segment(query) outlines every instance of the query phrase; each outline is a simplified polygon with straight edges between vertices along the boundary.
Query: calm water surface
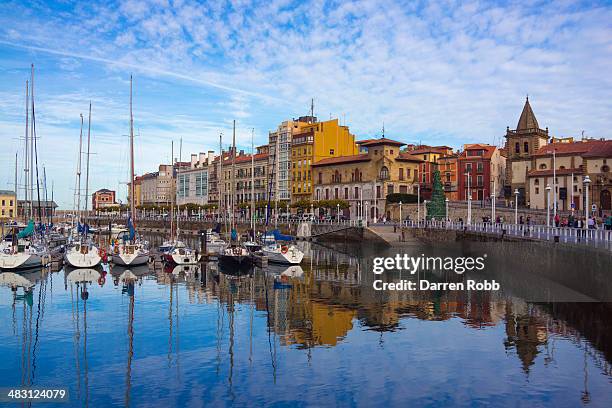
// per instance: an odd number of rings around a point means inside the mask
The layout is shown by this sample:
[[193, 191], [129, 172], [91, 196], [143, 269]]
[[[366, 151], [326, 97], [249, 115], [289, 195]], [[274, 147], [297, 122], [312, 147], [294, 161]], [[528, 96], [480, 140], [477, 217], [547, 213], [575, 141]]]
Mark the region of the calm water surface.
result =
[[45, 270], [22, 275], [36, 284], [30, 292], [0, 287], [0, 387], [68, 387], [71, 401], [60, 406], [248, 406], [257, 405], [292, 406], [381, 406], [494, 405], [515, 406], [612, 406], [612, 307], [605, 303], [530, 303], [514, 291], [489, 293], [463, 292], [385, 293], [372, 290], [371, 257], [385, 251], [364, 247], [341, 246], [332, 249], [303, 243], [308, 256], [300, 270], [272, 267], [237, 276], [210, 263], [199, 268], [139, 269], [90, 272], [62, 270], [54, 272]]

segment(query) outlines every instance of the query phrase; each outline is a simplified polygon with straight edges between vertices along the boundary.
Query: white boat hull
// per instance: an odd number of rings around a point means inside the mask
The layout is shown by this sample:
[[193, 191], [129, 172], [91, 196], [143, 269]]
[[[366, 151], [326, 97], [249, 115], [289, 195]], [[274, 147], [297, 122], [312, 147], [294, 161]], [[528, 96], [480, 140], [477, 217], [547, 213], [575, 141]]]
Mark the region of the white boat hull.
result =
[[98, 253], [98, 249], [96, 247], [92, 247], [86, 254], [84, 254], [74, 248], [70, 248], [66, 253], [64, 258], [66, 263], [73, 267], [78, 268], [91, 268], [96, 266], [100, 264], [101, 258]]
[[5, 270], [10, 270], [29, 269], [43, 266], [42, 265], [43, 261], [41, 255], [26, 253], [6, 254], [2, 253], [4, 254], [0, 254], [0, 269]]
[[112, 262], [117, 265], [126, 266], [133, 266], [147, 264], [149, 260], [149, 253], [141, 253], [139, 254], [135, 253], [133, 254], [112, 254]]
[[297, 248], [293, 246], [289, 247], [285, 253], [279, 248], [270, 249], [265, 247], [262, 249], [263, 253], [267, 256], [269, 262], [291, 265], [296, 265], [301, 263], [304, 256], [303, 252], [302, 252]]

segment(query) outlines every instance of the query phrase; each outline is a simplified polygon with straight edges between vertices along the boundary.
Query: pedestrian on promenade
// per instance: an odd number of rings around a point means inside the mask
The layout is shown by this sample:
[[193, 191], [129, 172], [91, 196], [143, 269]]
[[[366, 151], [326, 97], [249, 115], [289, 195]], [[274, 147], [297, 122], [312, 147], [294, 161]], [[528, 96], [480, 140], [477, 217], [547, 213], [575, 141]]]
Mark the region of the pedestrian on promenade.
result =
[[604, 226], [605, 224], [605, 230], [612, 230], [612, 213], [606, 216]]
[[596, 229], [596, 223], [595, 218], [596, 217], [592, 216], [588, 219], [588, 229]]
[[556, 214], [554, 218], [554, 222], [556, 227], [559, 227], [560, 225], [560, 219], [559, 214]]

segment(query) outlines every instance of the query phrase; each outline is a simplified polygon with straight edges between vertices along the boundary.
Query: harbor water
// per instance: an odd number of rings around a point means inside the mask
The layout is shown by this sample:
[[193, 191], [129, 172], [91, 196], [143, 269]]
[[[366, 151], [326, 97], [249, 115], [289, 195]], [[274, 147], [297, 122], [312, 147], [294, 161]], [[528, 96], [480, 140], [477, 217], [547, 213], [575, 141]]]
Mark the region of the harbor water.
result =
[[[591, 301], [587, 296], [572, 302], [559, 284], [551, 281], [547, 296], [560, 300], [546, 301], [528, 290], [531, 285], [544, 285], [548, 278], [524, 278], [514, 266], [492, 257], [489, 265], [503, 285], [500, 291], [374, 291], [374, 279], [398, 279], [394, 274], [382, 278], [372, 273], [372, 257], [398, 252], [387, 249], [348, 245], [324, 246], [302, 242], [305, 258], [301, 267], [270, 266], [240, 273], [222, 270], [213, 262], [188, 267], [157, 265], [129, 270], [101, 268], [92, 272], [48, 269], [19, 274], [33, 285], [30, 289], [6, 286], [0, 288], [0, 388], [66, 388], [70, 394], [67, 406], [386, 406], [391, 404], [405, 406], [579, 406], [608, 407], [612, 405], [612, 304]], [[454, 278], [424, 273], [421, 277], [435, 282]], [[428, 254], [431, 249], [416, 247], [409, 251]]]

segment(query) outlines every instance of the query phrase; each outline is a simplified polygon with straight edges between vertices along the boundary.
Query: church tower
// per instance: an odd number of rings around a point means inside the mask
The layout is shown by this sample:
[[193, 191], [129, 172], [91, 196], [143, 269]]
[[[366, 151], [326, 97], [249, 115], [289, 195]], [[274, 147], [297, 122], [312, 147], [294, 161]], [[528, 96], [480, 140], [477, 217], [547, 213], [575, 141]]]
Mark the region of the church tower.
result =
[[539, 128], [539, 124], [531, 107], [527, 97], [517, 125], [515, 130], [511, 130], [507, 126], [506, 141], [505, 147], [507, 155], [506, 168], [506, 183], [505, 194], [506, 198], [513, 198], [514, 190], [519, 189], [519, 204], [523, 205], [529, 201], [528, 192], [526, 188], [527, 178], [527, 173], [533, 168], [532, 157], [535, 152], [541, 147], [546, 145], [549, 139], [548, 128], [544, 130]]

